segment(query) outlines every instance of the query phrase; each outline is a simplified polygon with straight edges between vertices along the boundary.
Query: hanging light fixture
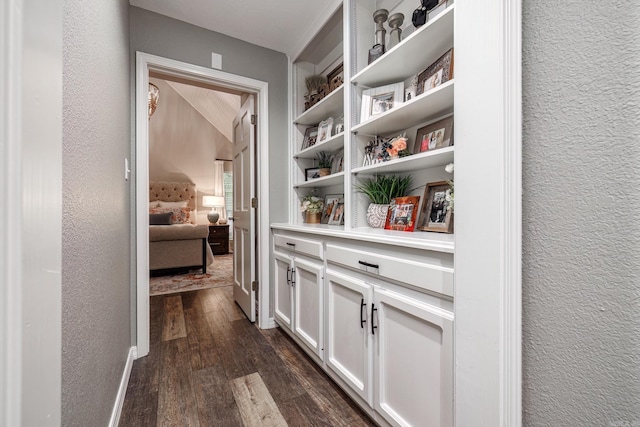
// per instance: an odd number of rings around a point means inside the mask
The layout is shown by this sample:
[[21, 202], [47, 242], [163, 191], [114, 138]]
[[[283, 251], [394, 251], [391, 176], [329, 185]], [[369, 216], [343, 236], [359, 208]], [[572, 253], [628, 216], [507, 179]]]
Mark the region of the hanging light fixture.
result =
[[159, 98], [159, 88], [155, 85], [153, 83], [149, 83], [148, 107], [148, 114], [149, 118], [153, 115], [157, 107], [158, 102]]

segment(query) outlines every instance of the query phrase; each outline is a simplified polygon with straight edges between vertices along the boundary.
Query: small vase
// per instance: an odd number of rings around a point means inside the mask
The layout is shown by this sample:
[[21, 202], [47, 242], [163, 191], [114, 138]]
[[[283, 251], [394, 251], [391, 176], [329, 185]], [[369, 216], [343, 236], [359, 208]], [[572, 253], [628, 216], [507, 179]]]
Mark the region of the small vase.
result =
[[387, 213], [389, 208], [389, 204], [375, 204], [371, 203], [367, 210], [367, 214], [366, 218], [368, 225], [372, 228], [383, 228], [385, 224], [386, 220]]
[[306, 212], [305, 218], [305, 222], [311, 224], [319, 224], [321, 221], [322, 212], [313, 213], [309, 212]]
[[327, 176], [331, 174], [331, 168], [320, 168], [319, 171], [319, 176], [322, 177]]

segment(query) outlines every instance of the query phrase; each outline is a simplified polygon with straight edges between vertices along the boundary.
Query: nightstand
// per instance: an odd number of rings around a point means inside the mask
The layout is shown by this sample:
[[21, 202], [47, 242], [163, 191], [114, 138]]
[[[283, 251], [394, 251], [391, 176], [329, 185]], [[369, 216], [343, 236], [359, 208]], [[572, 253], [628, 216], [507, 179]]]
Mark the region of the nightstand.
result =
[[229, 253], [229, 224], [217, 225], [209, 224], [209, 232], [208, 241], [214, 255], [221, 255]]

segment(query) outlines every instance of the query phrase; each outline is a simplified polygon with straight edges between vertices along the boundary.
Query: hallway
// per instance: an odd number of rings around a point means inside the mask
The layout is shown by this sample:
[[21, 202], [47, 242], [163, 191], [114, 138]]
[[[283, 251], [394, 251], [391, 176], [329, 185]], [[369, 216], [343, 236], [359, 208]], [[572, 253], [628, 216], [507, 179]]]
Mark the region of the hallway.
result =
[[296, 426], [367, 426], [374, 425], [367, 417], [303, 352], [291, 339], [278, 329], [261, 330], [249, 323], [233, 301], [232, 286], [150, 297], [150, 338], [151, 346], [149, 355], [134, 362], [119, 426]]

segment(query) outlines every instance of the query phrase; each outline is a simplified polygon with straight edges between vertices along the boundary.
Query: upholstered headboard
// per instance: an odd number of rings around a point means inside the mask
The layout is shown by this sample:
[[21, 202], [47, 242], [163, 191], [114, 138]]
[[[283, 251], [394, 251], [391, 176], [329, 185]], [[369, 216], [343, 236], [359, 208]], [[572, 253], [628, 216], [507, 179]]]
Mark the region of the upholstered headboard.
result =
[[149, 201], [151, 202], [157, 200], [169, 202], [174, 202], [187, 200], [188, 204], [186, 205], [192, 210], [192, 220], [195, 220], [196, 215], [196, 185], [188, 182], [150, 182], [149, 191]]

